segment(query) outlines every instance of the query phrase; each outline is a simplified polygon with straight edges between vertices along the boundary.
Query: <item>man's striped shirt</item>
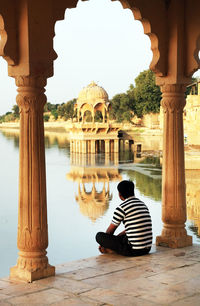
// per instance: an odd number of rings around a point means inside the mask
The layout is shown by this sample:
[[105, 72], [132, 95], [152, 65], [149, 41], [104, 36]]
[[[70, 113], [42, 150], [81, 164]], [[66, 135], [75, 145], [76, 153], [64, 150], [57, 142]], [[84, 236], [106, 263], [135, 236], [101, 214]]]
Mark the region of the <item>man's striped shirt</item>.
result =
[[113, 216], [112, 223], [117, 226], [118, 226], [122, 221], [124, 225], [127, 238], [133, 249], [141, 249], [147, 247], [151, 247], [152, 243], [152, 224], [150, 215], [147, 206], [141, 201], [133, 196], [127, 199], [116, 208]]

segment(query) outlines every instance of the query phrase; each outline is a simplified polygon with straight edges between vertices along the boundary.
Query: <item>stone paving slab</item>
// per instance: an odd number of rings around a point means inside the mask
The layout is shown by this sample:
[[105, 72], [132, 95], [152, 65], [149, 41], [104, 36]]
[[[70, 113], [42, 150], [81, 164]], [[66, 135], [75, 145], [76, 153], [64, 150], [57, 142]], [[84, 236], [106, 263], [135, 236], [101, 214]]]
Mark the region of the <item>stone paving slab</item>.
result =
[[154, 247], [149, 255], [137, 257], [125, 257], [113, 254], [101, 255], [56, 266], [56, 276], [36, 281], [30, 284], [19, 282], [9, 281], [9, 278], [0, 279], [0, 306], [17, 305], [38, 305], [42, 306], [49, 305], [60, 306], [67, 305], [88, 306], [92, 305], [96, 306], [109, 305], [119, 306], [132, 305], [141, 306], [164, 305], [183, 306], [185, 305], [200, 306], [200, 245], [194, 245], [191, 247], [176, 249], [170, 249], [162, 247]]

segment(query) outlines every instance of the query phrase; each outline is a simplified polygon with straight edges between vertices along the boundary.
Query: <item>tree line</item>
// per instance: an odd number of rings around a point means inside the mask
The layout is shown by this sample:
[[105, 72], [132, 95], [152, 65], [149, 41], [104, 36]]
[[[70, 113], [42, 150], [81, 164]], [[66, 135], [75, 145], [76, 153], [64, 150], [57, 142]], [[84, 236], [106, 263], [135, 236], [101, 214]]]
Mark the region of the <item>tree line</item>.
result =
[[[160, 109], [161, 93], [160, 88], [155, 83], [155, 77], [154, 73], [150, 70], [145, 70], [138, 75], [135, 80], [135, 85], [131, 84], [126, 92], [117, 94], [109, 101], [111, 105], [110, 115], [110, 119], [115, 120], [118, 122], [128, 121], [130, 122], [133, 117], [136, 116], [140, 118], [144, 115], [150, 113], [159, 113]], [[65, 120], [76, 118], [76, 111], [74, 110], [74, 106], [76, 102], [76, 99], [73, 99], [65, 103], [58, 104], [54, 104], [47, 102], [44, 107], [44, 121], [48, 121], [51, 115], [56, 121], [59, 117]], [[12, 112], [8, 112], [0, 117], [0, 122], [15, 121], [19, 119], [19, 107], [15, 104], [12, 109]]]

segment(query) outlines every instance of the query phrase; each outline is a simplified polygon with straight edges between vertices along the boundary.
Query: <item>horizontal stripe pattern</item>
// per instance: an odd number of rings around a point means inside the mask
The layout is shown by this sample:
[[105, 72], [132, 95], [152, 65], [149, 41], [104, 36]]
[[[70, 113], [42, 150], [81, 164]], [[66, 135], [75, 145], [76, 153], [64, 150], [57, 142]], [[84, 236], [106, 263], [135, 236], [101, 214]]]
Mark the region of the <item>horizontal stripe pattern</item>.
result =
[[133, 249], [140, 249], [148, 247], [151, 247], [152, 243], [152, 223], [148, 208], [145, 204], [137, 198], [131, 197], [127, 199], [115, 209], [112, 221], [113, 224], [118, 226], [122, 221], [125, 227], [125, 231], [128, 238], [129, 242], [132, 246]]

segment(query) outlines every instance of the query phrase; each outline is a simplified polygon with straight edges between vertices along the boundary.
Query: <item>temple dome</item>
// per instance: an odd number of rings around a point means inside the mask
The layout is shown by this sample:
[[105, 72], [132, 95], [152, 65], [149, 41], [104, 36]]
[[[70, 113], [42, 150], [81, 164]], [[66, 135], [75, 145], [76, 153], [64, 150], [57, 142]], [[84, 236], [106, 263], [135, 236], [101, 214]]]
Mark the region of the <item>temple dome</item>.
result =
[[78, 95], [77, 104], [81, 105], [85, 103], [94, 105], [99, 102], [101, 103], [105, 103], [108, 102], [108, 95], [104, 88], [103, 88], [99, 86], [94, 82], [91, 82], [88, 86], [83, 88]]

